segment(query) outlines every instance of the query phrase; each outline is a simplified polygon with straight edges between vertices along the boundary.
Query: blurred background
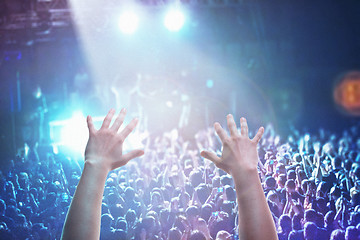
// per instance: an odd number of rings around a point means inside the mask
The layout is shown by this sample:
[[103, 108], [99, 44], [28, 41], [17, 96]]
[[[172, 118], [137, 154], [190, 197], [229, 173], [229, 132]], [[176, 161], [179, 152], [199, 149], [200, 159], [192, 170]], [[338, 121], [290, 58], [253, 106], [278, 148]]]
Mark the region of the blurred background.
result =
[[277, 0], [273, 1], [247, 0], [135, 0], [131, 1], [109, 0], [104, 1], [86, 0], [0, 0], [0, 146], [3, 160], [13, 156], [24, 143], [45, 146], [52, 144], [57, 146], [70, 145], [82, 151], [87, 138], [85, 117], [90, 114], [99, 122], [111, 107], [119, 110], [125, 106], [132, 117], [141, 117], [139, 131], [145, 131], [153, 135], [176, 128], [184, 138], [191, 138], [198, 130], [212, 125], [215, 120], [224, 123], [226, 113], [232, 113], [238, 118], [246, 116], [253, 131], [261, 125], [272, 125], [278, 133], [285, 135], [294, 128], [311, 132], [323, 127], [336, 133], [357, 123], [360, 110], [360, 28], [360, 1], [354, 0], [336, 1], [293, 1]]

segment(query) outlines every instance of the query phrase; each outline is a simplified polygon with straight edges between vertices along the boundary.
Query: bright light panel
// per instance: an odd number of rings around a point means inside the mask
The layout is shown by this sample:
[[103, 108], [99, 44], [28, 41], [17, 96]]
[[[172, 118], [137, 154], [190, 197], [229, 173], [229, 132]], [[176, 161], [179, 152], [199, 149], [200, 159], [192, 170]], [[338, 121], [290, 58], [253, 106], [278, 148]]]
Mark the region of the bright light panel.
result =
[[170, 10], [166, 15], [164, 20], [164, 24], [167, 29], [171, 31], [179, 31], [183, 26], [185, 22], [185, 15], [179, 10]]
[[128, 35], [135, 33], [136, 29], [137, 30], [139, 23], [139, 19], [137, 15], [133, 12], [128, 11], [130, 12], [125, 12], [120, 16], [119, 21], [119, 27], [121, 31], [125, 34], [130, 34]]

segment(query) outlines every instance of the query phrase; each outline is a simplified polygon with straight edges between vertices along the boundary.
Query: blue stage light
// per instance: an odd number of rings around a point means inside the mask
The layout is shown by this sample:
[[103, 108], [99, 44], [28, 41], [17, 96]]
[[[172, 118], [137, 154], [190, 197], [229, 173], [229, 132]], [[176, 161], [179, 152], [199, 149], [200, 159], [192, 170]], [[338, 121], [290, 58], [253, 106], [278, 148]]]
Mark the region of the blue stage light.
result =
[[88, 136], [88, 131], [86, 123], [86, 119], [84, 115], [80, 112], [74, 112], [72, 118], [68, 120], [68, 121], [63, 128], [61, 132], [61, 141], [64, 145], [68, 146], [74, 150], [77, 150], [83, 152], [85, 149], [86, 144]]
[[[82, 153], [84, 152], [88, 137], [88, 131], [85, 117], [82, 112], [78, 111], [73, 113], [72, 117], [70, 119], [54, 121], [50, 122], [50, 136], [51, 140], [56, 148], [59, 146], [65, 146], [73, 151]], [[53, 149], [56, 150], [58, 153], [58, 149]]]

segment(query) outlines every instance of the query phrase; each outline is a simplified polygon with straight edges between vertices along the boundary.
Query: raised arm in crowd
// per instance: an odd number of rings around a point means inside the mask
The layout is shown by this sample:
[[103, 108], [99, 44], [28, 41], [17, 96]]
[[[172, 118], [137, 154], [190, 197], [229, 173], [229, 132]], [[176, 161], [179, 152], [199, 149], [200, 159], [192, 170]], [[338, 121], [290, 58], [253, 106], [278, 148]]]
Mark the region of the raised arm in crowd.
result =
[[[110, 110], [99, 130], [95, 130], [91, 117], [87, 118], [89, 137], [85, 153], [85, 163], [83, 171], [68, 212], [62, 234], [62, 239], [83, 239], [88, 240], [100, 238], [101, 208], [105, 183], [109, 172], [126, 164], [132, 159], [139, 157], [144, 154], [144, 150], [134, 150], [128, 153], [123, 153], [123, 143], [136, 126], [138, 120], [134, 119], [119, 133], [119, 129], [123, 123], [127, 111], [123, 109], [116, 118], [112, 125], [111, 123], [116, 111]], [[265, 198], [257, 169], [259, 159], [257, 149], [257, 145], [265, 131], [261, 127], [253, 139], [249, 139], [247, 121], [242, 117], [240, 121], [240, 133], [232, 115], [227, 115], [227, 122], [230, 135], [216, 122], [214, 126], [223, 146], [221, 156], [217, 156], [213, 151], [202, 151], [201, 155], [215, 163], [215, 165], [231, 175], [235, 185], [238, 208], [238, 219], [239, 239], [244, 240], [273, 240], [278, 239], [273, 219]]]

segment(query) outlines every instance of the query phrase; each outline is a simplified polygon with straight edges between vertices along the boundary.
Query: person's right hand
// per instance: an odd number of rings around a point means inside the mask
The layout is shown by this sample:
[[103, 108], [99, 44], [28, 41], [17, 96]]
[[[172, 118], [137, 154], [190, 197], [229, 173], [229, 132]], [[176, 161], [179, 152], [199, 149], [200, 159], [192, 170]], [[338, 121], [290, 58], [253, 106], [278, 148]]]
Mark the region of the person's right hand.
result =
[[92, 120], [92, 119], [89, 115], [87, 118], [89, 133], [89, 139], [86, 147], [85, 154], [85, 161], [86, 161], [105, 171], [110, 171], [117, 168], [122, 166], [132, 159], [140, 156], [144, 154], [144, 150], [134, 150], [124, 155], [122, 151], [123, 143], [128, 135], [133, 131], [137, 124], [138, 120], [134, 118], [119, 134], [118, 131], [123, 123], [126, 114], [126, 110], [122, 109], [112, 125], [111, 127], [110, 124], [115, 113], [115, 109], [111, 109], [106, 116], [100, 129], [98, 130], [95, 129]]
[[257, 146], [264, 132], [264, 128], [262, 127], [260, 128], [254, 138], [250, 139], [248, 135], [248, 128], [247, 123], [245, 118], [240, 118], [241, 130], [241, 134], [239, 134], [236, 124], [232, 115], [229, 114], [227, 117], [227, 121], [228, 127], [230, 131], [230, 137], [217, 121], [214, 125], [215, 130], [219, 137], [223, 145], [222, 156], [218, 157], [214, 152], [204, 151], [201, 152], [201, 156], [210, 160], [215, 163], [216, 166], [231, 174], [231, 175], [243, 173], [249, 171], [257, 170], [258, 161], [259, 159], [257, 150]]

